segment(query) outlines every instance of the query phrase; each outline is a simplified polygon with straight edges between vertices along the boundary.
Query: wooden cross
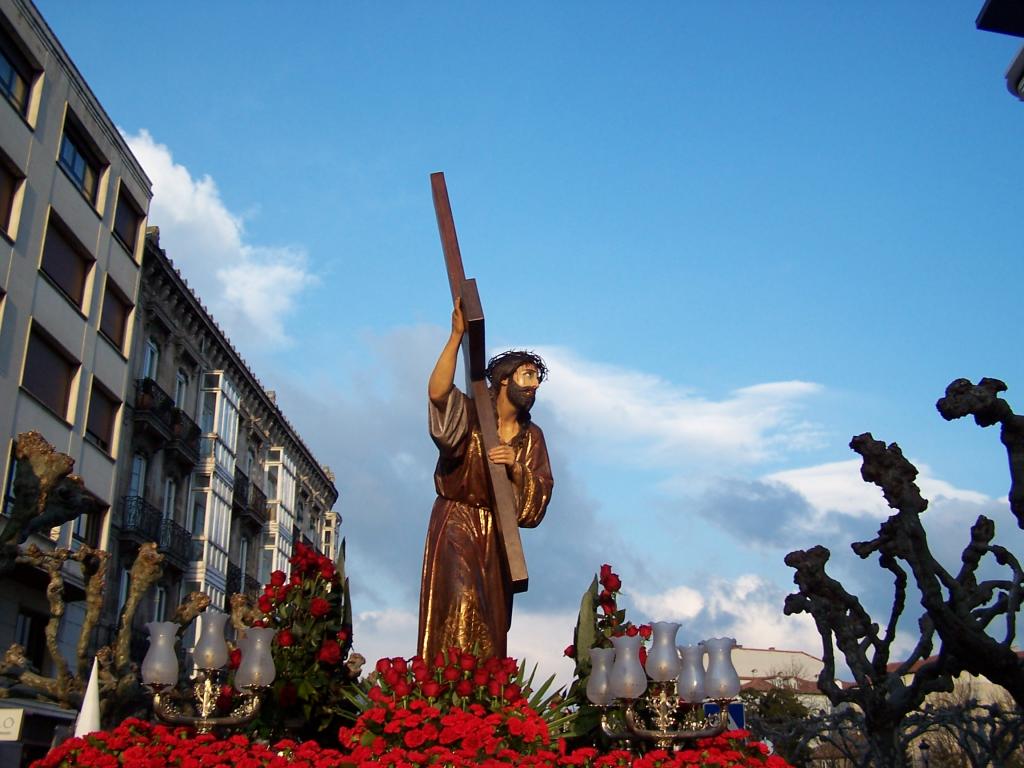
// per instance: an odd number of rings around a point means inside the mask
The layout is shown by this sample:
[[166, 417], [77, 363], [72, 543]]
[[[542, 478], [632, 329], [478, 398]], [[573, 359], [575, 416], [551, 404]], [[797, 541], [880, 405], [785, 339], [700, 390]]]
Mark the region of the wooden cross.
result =
[[496, 416], [485, 379], [486, 356], [483, 312], [475, 279], [466, 279], [444, 176], [441, 172], [431, 174], [432, 194], [453, 302], [461, 296], [466, 329], [462, 344], [467, 384], [467, 395], [473, 399], [482, 437], [491, 493], [492, 511], [496, 520], [496, 529], [502, 546], [505, 578], [513, 593], [524, 592], [528, 589], [528, 574], [518, 526], [512, 485], [504, 465], [495, 464], [486, 459], [486, 452], [500, 444]]

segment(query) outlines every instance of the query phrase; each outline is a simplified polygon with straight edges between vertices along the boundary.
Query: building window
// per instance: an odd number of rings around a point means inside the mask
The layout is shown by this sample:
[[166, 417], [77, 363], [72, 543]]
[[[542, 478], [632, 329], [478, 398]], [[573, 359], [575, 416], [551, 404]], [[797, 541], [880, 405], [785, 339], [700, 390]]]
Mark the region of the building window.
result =
[[35, 72], [28, 60], [5, 31], [0, 28], [0, 91], [22, 116], [26, 116], [28, 110], [29, 96], [31, 85], [35, 78]]
[[100, 174], [105, 164], [99, 158], [98, 154], [92, 149], [84, 131], [80, 128], [69, 113], [65, 121], [58, 161], [60, 166], [88, 200], [95, 206], [97, 201], [98, 186]]
[[24, 175], [17, 171], [13, 164], [8, 161], [4, 157], [0, 157], [0, 228], [13, 240], [16, 231], [14, 214], [15, 202], [24, 180]]
[[160, 353], [159, 348], [155, 339], [150, 336], [145, 343], [143, 353], [143, 364], [141, 374], [141, 378], [148, 378], [155, 381], [157, 377], [157, 371]]
[[103, 517], [103, 513], [97, 512], [93, 514], [81, 514], [73, 521], [72, 532], [74, 541], [84, 543], [90, 547], [97, 548], [100, 542], [100, 528]]
[[169, 478], [165, 480], [164, 489], [164, 494], [162, 512], [163, 519], [168, 520], [173, 520], [177, 487], [177, 483], [172, 479]]
[[86, 281], [94, 261], [86, 249], [75, 241], [68, 231], [51, 215], [47, 228], [40, 268], [50, 279], [80, 310], [84, 301]]
[[118, 241], [127, 249], [129, 253], [134, 254], [139, 230], [143, 217], [140, 207], [133, 201], [122, 181], [119, 187], [118, 199], [115, 212], [113, 233]]
[[137, 453], [133, 455], [129, 485], [127, 495], [131, 497], [144, 497], [145, 482], [147, 467], [147, 459], [143, 454]]
[[188, 383], [188, 377], [183, 369], [179, 369], [176, 374], [175, 384], [174, 401], [175, 407], [185, 410], [186, 406]]
[[37, 671], [41, 671], [44, 663], [46, 648], [45, 628], [49, 618], [45, 615], [21, 608], [17, 614], [15, 626], [14, 642], [22, 646], [30, 663]]
[[217, 393], [208, 391], [203, 393], [203, 402], [200, 420], [201, 432], [208, 434], [213, 432], [215, 427], [215, 414]]
[[86, 430], [86, 436], [99, 447], [107, 453], [112, 453], [112, 448], [117, 414], [120, 406], [120, 401], [110, 394], [94, 377], [92, 387]]
[[242, 536], [240, 541], [239, 558], [239, 565], [244, 575], [247, 573], [247, 565], [249, 556], [250, 542], [248, 537]]
[[63, 419], [67, 420], [68, 408], [73, 382], [79, 366], [78, 362], [73, 359], [48, 337], [33, 328], [30, 334], [22, 382], [22, 387], [48, 408]]
[[189, 514], [189, 519], [187, 522], [187, 527], [194, 536], [203, 536], [205, 529], [205, 515], [207, 500], [207, 492], [203, 491], [198, 491], [193, 493], [192, 505]]
[[167, 591], [164, 586], [158, 585], [155, 590], [154, 605], [154, 621], [164, 621], [166, 616], [167, 602]]
[[3, 502], [3, 515], [10, 515], [15, 501], [15, 478], [17, 467], [17, 460], [15, 456], [14, 446], [12, 444], [12, 448], [9, 460], [9, 468], [6, 479], [5, 490]]
[[108, 276], [105, 288], [100, 324], [100, 331], [119, 351], [123, 351], [126, 334], [128, 317], [133, 307], [130, 301], [125, 298], [124, 294]]

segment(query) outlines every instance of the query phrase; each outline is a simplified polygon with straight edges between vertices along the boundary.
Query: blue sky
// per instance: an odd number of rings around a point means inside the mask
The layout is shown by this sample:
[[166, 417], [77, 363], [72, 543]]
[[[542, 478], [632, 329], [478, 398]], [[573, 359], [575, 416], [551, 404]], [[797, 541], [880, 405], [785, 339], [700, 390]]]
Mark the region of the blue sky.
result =
[[981, 2], [920, 4], [734, 3], [305, 4], [289, 12], [272, 3], [80, 4], [47, 0], [39, 7], [155, 182], [150, 223], [161, 227], [162, 243], [313, 449], [337, 473], [354, 585], [357, 648], [369, 657], [412, 654], [422, 539], [432, 500], [433, 449], [425, 430], [425, 381], [446, 334], [450, 302], [428, 185], [431, 171], [445, 171], [468, 274], [479, 281], [492, 347], [529, 346], [545, 353], [552, 371], [534, 412], [552, 451], [557, 486], [547, 521], [524, 535], [532, 589], [518, 601], [511, 649], [556, 671], [581, 594], [603, 561], [616, 565], [636, 618], [683, 619], [682, 641], [728, 633], [745, 645], [822, 650], [809, 623], [780, 615], [792, 574], [781, 561], [787, 551], [823, 542], [834, 551], [835, 574], [877, 611], [889, 603], [873, 564], [853, 562], [848, 542], [872, 535], [885, 510], [878, 492], [860, 482], [848, 439], [863, 430], [895, 442], [922, 468], [932, 544], [953, 568], [976, 514], [988, 512], [1011, 547], [1022, 542], [1002, 501], [1009, 483], [997, 433], [941, 420], [933, 405], [952, 378], [1002, 377], [1022, 412], [1020, 211], [1023, 105], [1006, 93], [1003, 76], [1018, 41], [974, 30]]

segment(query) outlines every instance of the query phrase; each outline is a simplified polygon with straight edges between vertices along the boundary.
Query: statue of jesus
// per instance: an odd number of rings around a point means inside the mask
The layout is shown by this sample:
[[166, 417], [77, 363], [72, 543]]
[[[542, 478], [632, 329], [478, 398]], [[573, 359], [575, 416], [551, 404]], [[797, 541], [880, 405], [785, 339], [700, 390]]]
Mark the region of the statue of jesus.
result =
[[512, 484], [519, 527], [536, 527], [543, 519], [552, 491], [553, 483], [543, 432], [529, 418], [537, 390], [548, 372], [542, 358], [530, 352], [511, 350], [490, 360], [486, 373], [497, 419], [500, 444], [485, 455], [476, 413], [468, 397], [454, 386], [457, 356], [465, 329], [461, 300], [456, 300], [451, 322], [451, 333], [428, 382], [429, 430], [440, 454], [434, 474], [437, 497], [431, 514], [425, 546], [420, 598], [418, 653], [428, 661], [449, 648], [478, 649], [481, 657], [506, 655], [506, 640], [511, 621], [512, 593], [504, 576], [501, 550], [488, 483], [486, 462], [504, 465]]

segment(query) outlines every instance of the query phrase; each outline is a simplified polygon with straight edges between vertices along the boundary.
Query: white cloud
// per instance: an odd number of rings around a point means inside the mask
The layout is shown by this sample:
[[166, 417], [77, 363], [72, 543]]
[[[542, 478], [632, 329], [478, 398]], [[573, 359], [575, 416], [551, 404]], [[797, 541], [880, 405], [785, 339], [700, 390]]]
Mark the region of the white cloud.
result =
[[705, 606], [705, 600], [700, 592], [688, 586], [680, 585], [655, 594], [645, 594], [634, 590], [630, 599], [637, 609], [658, 620], [672, 620], [691, 619], [698, 615]]
[[[545, 385], [544, 399], [566, 431], [583, 445], [600, 444], [605, 451], [610, 444], [628, 444], [633, 450], [626, 453], [640, 463], [660, 465], [679, 465], [680, 454], [742, 464], [763, 461], [786, 452], [813, 447], [821, 442], [820, 427], [798, 417], [805, 402], [823, 389], [818, 384], [800, 381], [764, 383], [735, 390], [721, 400], [711, 400], [653, 375], [581, 359], [566, 349], [554, 347], [541, 350], [551, 369], [557, 372]], [[621, 457], [624, 452], [616, 450], [614, 455]]]
[[353, 618], [353, 651], [360, 653], [367, 659], [367, 672], [378, 659], [386, 657], [408, 657], [415, 653], [415, 649], [418, 629], [418, 617], [416, 613], [395, 609], [357, 612]]
[[[819, 515], [840, 514], [855, 517], [864, 517], [883, 520], [893, 513], [885, 501], [880, 488], [863, 480], [860, 475], [861, 459], [852, 459], [774, 473], [764, 477], [764, 481], [782, 483], [797, 491], [805, 498]], [[934, 502], [940, 499], [978, 504], [983, 504], [992, 501], [987, 495], [974, 491], [957, 488], [951, 484], [932, 475], [929, 466], [919, 462], [917, 483], [924, 497]]]
[[228, 211], [215, 182], [208, 174], [196, 179], [185, 166], [175, 163], [171, 151], [143, 129], [136, 135], [126, 135], [127, 141], [153, 183], [153, 198], [150, 208], [149, 223], [160, 228], [162, 247], [234, 343], [267, 343], [279, 345], [289, 342], [284, 322], [303, 290], [316, 280], [308, 271], [306, 252], [295, 246], [269, 247], [246, 242], [243, 218]]
[[514, 610], [512, 624], [508, 637], [508, 656], [528, 662], [527, 674], [537, 665], [535, 684], [538, 685], [552, 675], [556, 676], [555, 686], [565, 686], [571, 683], [575, 664], [572, 660], [564, 656], [564, 650], [572, 641], [577, 615], [568, 613], [548, 613]]

